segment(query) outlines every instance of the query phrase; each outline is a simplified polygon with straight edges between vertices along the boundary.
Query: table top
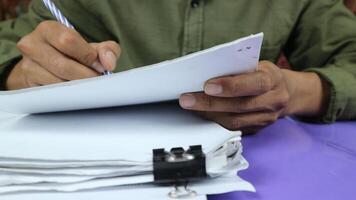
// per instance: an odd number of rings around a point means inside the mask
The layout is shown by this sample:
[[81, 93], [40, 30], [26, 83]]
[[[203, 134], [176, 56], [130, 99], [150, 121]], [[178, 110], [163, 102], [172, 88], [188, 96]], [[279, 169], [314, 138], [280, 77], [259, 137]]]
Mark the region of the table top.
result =
[[250, 162], [250, 168], [238, 174], [243, 178], [253, 183], [257, 191], [256, 193], [244, 192], [234, 192], [222, 195], [210, 196], [209, 200], [235, 199], [242, 200], [257, 200], [261, 199], [266, 200], [302, 200], [313, 199], [333, 200], [338, 199], [347, 200], [356, 199], [356, 122], [340, 122], [330, 125], [318, 125], [299, 122], [286, 118], [279, 121], [263, 130], [258, 134], [244, 137], [243, 141], [245, 158]]

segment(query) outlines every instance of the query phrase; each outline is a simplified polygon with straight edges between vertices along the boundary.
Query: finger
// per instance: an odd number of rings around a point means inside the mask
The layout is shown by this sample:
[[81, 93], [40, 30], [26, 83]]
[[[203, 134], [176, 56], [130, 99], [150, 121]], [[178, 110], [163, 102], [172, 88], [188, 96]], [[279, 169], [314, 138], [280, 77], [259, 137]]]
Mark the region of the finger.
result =
[[[27, 57], [23, 57], [23, 58], [14, 68], [11, 72], [8, 79], [7, 80], [7, 89], [14, 90], [32, 87], [34, 87], [61, 82], [64, 81], [60, 79], [51, 74], [50, 73], [28, 58]], [[12, 78], [12, 77], [16, 77], [17, 78]]]
[[222, 77], [210, 80], [206, 83], [204, 89], [205, 93], [212, 96], [225, 97], [234, 97], [253, 96], [262, 94], [267, 92], [273, 89], [276, 84], [274, 80], [270, 74], [266, 72], [262, 71], [255, 72], [233, 76]]
[[189, 110], [202, 111], [219, 112], [242, 113], [261, 111], [277, 111], [284, 107], [288, 100], [286, 97], [284, 100], [284, 95], [275, 94], [273, 91], [260, 96], [243, 97], [233, 98], [226, 98], [209, 96], [204, 93], [195, 93], [185, 94], [180, 97], [179, 102], [182, 108]]
[[64, 80], [57, 77], [36, 63], [31, 61], [30, 61], [25, 64], [29, 65], [26, 67], [27, 71], [26, 73], [28, 81], [32, 84], [39, 86], [54, 84], [64, 82]]
[[48, 21], [41, 23], [38, 27], [39, 31], [42, 33], [42, 37], [52, 46], [62, 53], [69, 57], [74, 59], [80, 63], [86, 66], [92, 66], [97, 59], [97, 53], [95, 49], [85, 41], [83, 37], [76, 31], [72, 29], [65, 27], [65, 26], [53, 21]]
[[121, 48], [120, 48], [119, 44], [113, 41], [105, 41], [107, 42], [98, 43], [96, 49], [98, 53], [100, 62], [106, 70], [110, 71], [114, 71], [114, 70], [116, 67], [117, 61], [120, 56], [121, 52]]
[[14, 67], [11, 71], [7, 79], [6, 80], [6, 89], [9, 90], [15, 90], [22, 89], [30, 87], [30, 86], [28, 83], [26, 75], [24, 71], [23, 67], [25, 60], [23, 57]]
[[47, 44], [43, 43], [37, 43], [37, 47], [41, 51], [27, 51], [28, 48], [21, 44], [20, 49], [25, 56], [29, 57], [41, 66], [43, 67], [53, 74], [60, 78], [64, 80], [74, 80], [88, 78], [100, 75], [95, 71], [90, 68], [83, 65], [67, 57], [52, 47]]
[[230, 130], [240, 130], [245, 128], [247, 129], [251, 127], [264, 127], [273, 123], [278, 119], [278, 113], [268, 112], [258, 112], [254, 113], [238, 114], [224, 113], [204, 112], [206, 113], [202, 113], [203, 117], [209, 120], [215, 121], [217, 123]]
[[[98, 54], [98, 58], [91, 66], [94, 70], [102, 74], [107, 70], [105, 68], [100, 62], [99, 54]], [[90, 43], [91, 46], [98, 52], [97, 47], [99, 43]]]

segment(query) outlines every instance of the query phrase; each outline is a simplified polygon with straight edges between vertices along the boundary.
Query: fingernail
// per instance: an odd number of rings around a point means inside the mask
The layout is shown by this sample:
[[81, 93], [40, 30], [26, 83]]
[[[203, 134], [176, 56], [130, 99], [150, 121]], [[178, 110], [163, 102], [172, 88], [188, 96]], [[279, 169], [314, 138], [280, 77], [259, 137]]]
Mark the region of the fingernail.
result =
[[95, 70], [100, 73], [102, 73], [106, 70], [105, 69], [98, 61], [95, 61], [92, 65], [91, 67]]
[[179, 101], [180, 101], [180, 105], [184, 108], [189, 108], [194, 106], [196, 102], [196, 100], [194, 96], [193, 95], [189, 95], [189, 94], [187, 95], [182, 95]]
[[113, 52], [109, 51], [108, 50], [105, 54], [106, 57], [110, 66], [110, 68], [111, 66], [113, 70], [116, 66], [117, 59], [115, 54]]
[[209, 83], [205, 86], [205, 93], [209, 95], [214, 95], [221, 94], [223, 91], [223, 89], [221, 85]]

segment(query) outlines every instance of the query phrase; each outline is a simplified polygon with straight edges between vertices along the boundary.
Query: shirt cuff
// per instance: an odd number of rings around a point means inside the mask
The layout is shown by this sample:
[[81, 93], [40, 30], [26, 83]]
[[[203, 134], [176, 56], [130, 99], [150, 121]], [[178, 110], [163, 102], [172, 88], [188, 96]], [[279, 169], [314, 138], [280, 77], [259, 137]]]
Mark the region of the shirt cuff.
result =
[[329, 104], [327, 105], [327, 109], [325, 113], [316, 121], [323, 123], [334, 123], [336, 120], [341, 118], [347, 106], [349, 89], [350, 85], [354, 78], [352, 74], [348, 72], [343, 69], [333, 65], [321, 68], [311, 68], [304, 70], [307, 72], [314, 72], [318, 74], [321, 78], [329, 83], [330, 87], [330, 93]]

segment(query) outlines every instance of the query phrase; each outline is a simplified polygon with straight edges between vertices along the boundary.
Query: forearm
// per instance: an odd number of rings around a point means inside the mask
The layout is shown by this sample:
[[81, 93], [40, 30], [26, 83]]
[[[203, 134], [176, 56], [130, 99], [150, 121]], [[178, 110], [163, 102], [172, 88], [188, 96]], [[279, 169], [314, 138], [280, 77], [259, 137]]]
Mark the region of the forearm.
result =
[[291, 94], [290, 101], [284, 114], [287, 115], [292, 115], [304, 117], [319, 117], [325, 114], [328, 103], [330, 96], [330, 88], [327, 82], [322, 79], [317, 73], [309, 72], [297, 72], [289, 70], [282, 70]]

